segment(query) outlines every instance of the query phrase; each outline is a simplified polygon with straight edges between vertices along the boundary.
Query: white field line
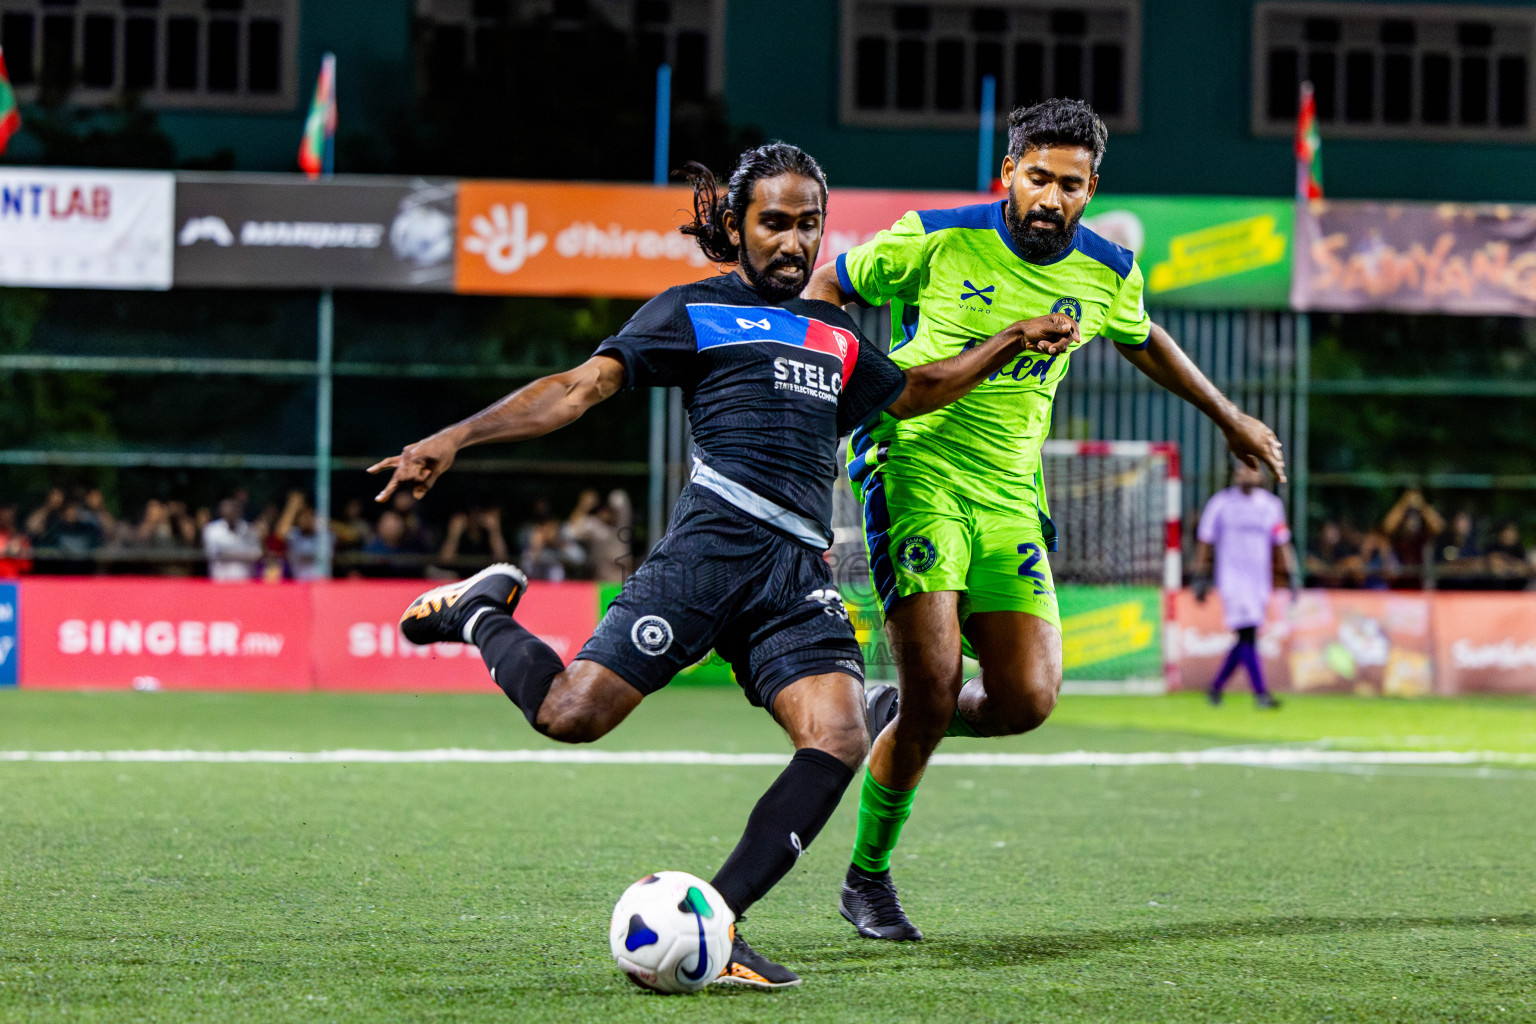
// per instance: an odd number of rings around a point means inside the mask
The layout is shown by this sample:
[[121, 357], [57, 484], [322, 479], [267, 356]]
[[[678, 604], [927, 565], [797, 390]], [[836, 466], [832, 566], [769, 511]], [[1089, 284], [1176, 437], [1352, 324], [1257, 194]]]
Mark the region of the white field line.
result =
[[[506, 750], [441, 748], [420, 750], [344, 749], [317, 751], [208, 751], [186, 750], [49, 751], [0, 751], [0, 762], [97, 763], [325, 764], [422, 764], [445, 763], [488, 764], [783, 766], [788, 759], [785, 753], [715, 753], [699, 751]], [[936, 754], [931, 763], [938, 766], [1046, 768], [1066, 767], [1240, 766], [1286, 769], [1354, 765], [1397, 766], [1536, 765], [1536, 754], [1489, 751], [1354, 751], [1283, 747], [1225, 747], [1190, 751]]]

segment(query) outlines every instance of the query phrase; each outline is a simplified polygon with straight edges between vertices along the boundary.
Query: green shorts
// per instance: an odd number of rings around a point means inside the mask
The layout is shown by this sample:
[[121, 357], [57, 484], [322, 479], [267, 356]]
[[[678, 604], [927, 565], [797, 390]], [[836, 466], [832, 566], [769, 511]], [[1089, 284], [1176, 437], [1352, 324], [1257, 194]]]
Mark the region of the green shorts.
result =
[[887, 465], [867, 477], [862, 492], [872, 580], [887, 614], [898, 599], [919, 592], [960, 591], [960, 620], [975, 612], [1012, 611], [1035, 615], [1060, 629], [1060, 618], [1049, 560], [1045, 521], [1034, 504], [1008, 512], [976, 502], [945, 487], [942, 481], [922, 472]]

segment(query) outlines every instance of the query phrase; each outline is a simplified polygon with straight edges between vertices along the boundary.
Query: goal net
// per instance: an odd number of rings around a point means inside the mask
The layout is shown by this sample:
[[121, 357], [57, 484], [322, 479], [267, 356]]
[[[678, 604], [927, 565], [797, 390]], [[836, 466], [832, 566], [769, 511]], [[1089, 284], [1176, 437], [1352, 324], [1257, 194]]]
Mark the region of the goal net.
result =
[[[1177, 444], [1127, 441], [1090, 442], [1048, 441], [1042, 455], [1050, 515], [1057, 532], [1058, 550], [1049, 556], [1063, 625], [1064, 678], [1079, 692], [1151, 692], [1176, 685], [1177, 662], [1165, 642], [1181, 577], [1179, 458]], [[879, 605], [870, 583], [862, 511], [845, 479], [834, 493], [834, 545], [828, 557], [865, 649], [871, 677], [887, 678], [894, 674], [882, 638]]]

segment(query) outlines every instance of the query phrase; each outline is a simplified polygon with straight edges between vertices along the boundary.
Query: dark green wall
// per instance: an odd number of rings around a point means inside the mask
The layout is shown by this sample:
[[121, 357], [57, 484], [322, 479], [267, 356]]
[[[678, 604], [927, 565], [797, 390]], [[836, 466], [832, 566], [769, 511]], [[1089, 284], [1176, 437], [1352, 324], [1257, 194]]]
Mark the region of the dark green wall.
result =
[[[1117, 193], [1289, 195], [1295, 178], [1289, 139], [1255, 139], [1249, 129], [1251, 4], [1240, 0], [1142, 0], [1141, 130], [1113, 136], [1102, 170], [1102, 187]], [[754, 123], [768, 135], [799, 143], [822, 159], [835, 185], [960, 189], [975, 187], [975, 133], [844, 128], [838, 124], [839, 6], [836, 0], [778, 0], [772, 4], [737, 0], [727, 7], [726, 99], [733, 119]], [[1325, 188], [1334, 197], [1536, 201], [1536, 145], [1389, 142], [1324, 139]], [[1000, 134], [994, 147], [1000, 158], [1006, 142]], [[1529, 6], [1514, 0], [1504, 0], [1503, 6]]]

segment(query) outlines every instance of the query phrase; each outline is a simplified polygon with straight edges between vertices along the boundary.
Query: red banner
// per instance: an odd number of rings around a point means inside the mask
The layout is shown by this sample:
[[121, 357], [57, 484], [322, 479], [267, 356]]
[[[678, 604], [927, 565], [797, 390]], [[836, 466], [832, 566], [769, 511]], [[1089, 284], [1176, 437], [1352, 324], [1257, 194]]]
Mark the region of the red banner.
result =
[[1531, 694], [1536, 691], [1536, 597], [1528, 593], [1479, 594], [1439, 594], [1435, 598], [1436, 669], [1441, 681], [1440, 692], [1451, 694], [1474, 692]]
[[310, 689], [310, 619], [307, 590], [303, 585], [227, 585], [205, 581], [120, 578], [81, 579], [25, 578], [21, 584], [20, 684], [27, 687], [176, 688], [260, 690]]
[[[463, 644], [449, 643], [418, 647], [405, 641], [398, 631], [399, 614], [422, 589], [422, 581], [341, 581], [312, 587], [314, 684], [318, 689], [339, 690], [436, 692], [496, 692], [476, 649]], [[534, 583], [519, 605], [517, 620], [547, 643], [569, 664], [595, 627], [597, 600], [592, 583]]]
[[[20, 685], [41, 688], [237, 689], [250, 690], [482, 691], [491, 685], [476, 650], [463, 644], [410, 645], [398, 633], [399, 614], [424, 587], [423, 581], [341, 581], [325, 584], [218, 584], [201, 580], [107, 578], [83, 579], [32, 577], [20, 581]], [[534, 583], [520, 605], [517, 618], [569, 662], [596, 626], [596, 586], [584, 583]]]

